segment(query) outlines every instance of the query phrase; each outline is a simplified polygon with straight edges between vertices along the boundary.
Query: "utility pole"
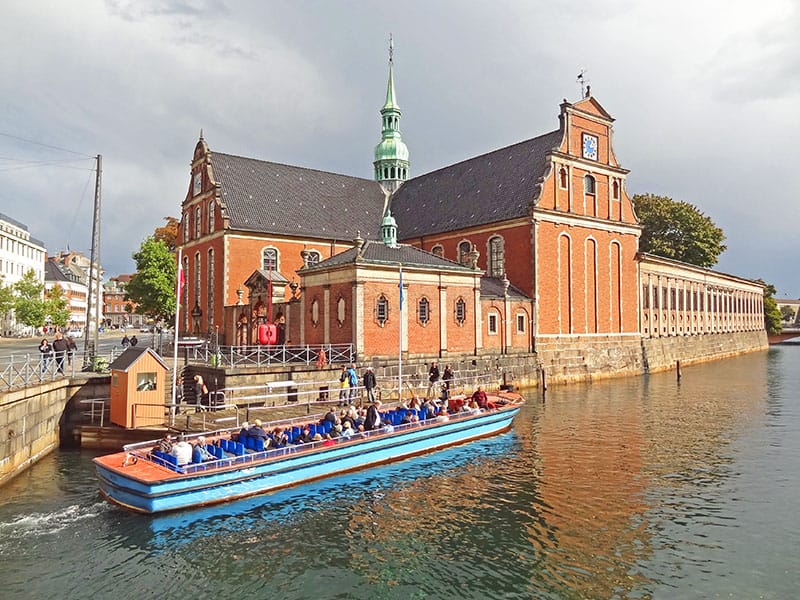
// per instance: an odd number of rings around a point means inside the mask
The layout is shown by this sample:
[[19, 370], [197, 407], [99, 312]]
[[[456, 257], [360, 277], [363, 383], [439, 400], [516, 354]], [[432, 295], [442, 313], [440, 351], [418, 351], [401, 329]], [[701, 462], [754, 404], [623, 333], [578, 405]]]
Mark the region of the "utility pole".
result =
[[[95, 277], [95, 303], [99, 309], [100, 301], [100, 287], [101, 283], [100, 268], [100, 219], [102, 168], [102, 156], [98, 154], [96, 158], [96, 179], [93, 220], [92, 235], [87, 296], [86, 323], [84, 334], [84, 369], [91, 369], [92, 358], [96, 355], [98, 344], [99, 310], [94, 309], [94, 325], [92, 325], [93, 287], [93, 273]], [[91, 341], [89, 335], [90, 327], [93, 331]]]

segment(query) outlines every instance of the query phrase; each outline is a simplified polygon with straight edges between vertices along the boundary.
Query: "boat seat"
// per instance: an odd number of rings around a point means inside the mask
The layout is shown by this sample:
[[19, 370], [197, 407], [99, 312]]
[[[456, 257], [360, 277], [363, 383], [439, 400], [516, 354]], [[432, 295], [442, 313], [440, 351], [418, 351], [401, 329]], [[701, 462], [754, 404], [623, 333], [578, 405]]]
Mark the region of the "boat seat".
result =
[[264, 447], [264, 440], [261, 438], [256, 438], [254, 441], [254, 445], [253, 449], [257, 452], [263, 452], [265, 448]]

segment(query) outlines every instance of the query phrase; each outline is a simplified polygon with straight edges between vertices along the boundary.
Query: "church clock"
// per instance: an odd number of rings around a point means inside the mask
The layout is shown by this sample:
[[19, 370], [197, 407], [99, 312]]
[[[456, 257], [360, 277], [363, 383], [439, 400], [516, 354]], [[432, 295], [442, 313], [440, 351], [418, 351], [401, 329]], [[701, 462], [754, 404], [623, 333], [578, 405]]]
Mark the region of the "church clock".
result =
[[596, 136], [584, 133], [582, 137], [582, 156], [587, 159], [594, 160], [598, 160], [598, 139]]

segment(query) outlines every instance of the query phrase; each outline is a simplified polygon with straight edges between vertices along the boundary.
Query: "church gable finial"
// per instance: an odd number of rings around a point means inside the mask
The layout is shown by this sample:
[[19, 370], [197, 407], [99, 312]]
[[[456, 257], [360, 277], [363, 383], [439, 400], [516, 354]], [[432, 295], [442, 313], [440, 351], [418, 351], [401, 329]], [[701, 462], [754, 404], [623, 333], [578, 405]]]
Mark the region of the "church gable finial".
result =
[[389, 35], [389, 66], [393, 65], [393, 37], [391, 33]]

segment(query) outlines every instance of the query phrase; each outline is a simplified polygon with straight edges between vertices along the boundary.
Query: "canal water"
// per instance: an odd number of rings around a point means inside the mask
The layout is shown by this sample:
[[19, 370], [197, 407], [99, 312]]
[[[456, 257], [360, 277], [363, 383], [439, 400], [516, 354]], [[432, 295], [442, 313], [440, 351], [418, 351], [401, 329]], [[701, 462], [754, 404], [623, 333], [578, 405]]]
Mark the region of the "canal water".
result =
[[0, 490], [0, 596], [4, 598], [249, 598], [253, 599], [590, 598], [796, 598], [800, 587], [800, 468], [800, 347], [780, 347], [769, 351], [684, 369], [679, 384], [674, 373], [549, 389], [545, 402], [535, 391], [508, 434], [377, 469], [220, 507], [153, 517], [131, 514], [99, 500], [89, 452], [56, 452]]

